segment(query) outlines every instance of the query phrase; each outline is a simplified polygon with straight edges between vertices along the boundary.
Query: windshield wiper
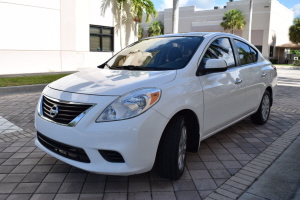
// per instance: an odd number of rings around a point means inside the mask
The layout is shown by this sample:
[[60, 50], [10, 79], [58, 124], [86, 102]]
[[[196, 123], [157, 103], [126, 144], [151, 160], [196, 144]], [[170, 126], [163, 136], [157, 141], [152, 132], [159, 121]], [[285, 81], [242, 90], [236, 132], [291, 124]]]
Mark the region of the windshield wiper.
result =
[[126, 66], [122, 66], [110, 67], [110, 69], [114, 69], [118, 70], [122, 69], [129, 70], [138, 70], [151, 71], [155, 71], [170, 70], [177, 70], [175, 69], [166, 68], [154, 67], [144, 67], [132, 65], [124, 65]]
[[126, 66], [122, 66], [110, 67], [110, 69], [118, 69], [133, 70], [147, 70], [152, 69], [147, 67], [143, 67], [132, 65], [124, 65]]
[[104, 68], [106, 65], [108, 68], [112, 68], [111, 67], [109, 64], [105, 63], [102, 64], [96, 67], [100, 68]]

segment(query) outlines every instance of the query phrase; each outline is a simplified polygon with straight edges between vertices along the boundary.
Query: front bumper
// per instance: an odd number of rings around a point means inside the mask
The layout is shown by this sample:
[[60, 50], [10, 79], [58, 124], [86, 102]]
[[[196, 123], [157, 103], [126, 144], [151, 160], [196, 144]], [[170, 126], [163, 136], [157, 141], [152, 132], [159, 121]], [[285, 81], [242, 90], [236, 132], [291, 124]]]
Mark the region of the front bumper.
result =
[[[136, 117], [125, 120], [109, 122], [95, 123], [95, 120], [106, 106], [111, 102], [111, 98], [98, 96], [71, 94], [70, 98], [68, 99], [69, 94], [57, 95], [59, 93], [55, 91], [46, 94], [54, 98], [58, 98], [65, 97], [61, 100], [73, 100], [75, 96], [79, 99], [86, 99], [88, 103], [104, 102], [102, 104], [91, 109], [79, 122], [75, 127], [64, 126], [50, 122], [40, 117], [36, 111], [35, 116], [35, 124], [37, 131], [47, 137], [64, 144], [84, 149], [90, 160], [90, 163], [81, 162], [66, 158], [49, 150], [36, 139], [35, 144], [41, 149], [47, 153], [66, 163], [90, 172], [114, 175], [129, 175], [141, 173], [151, 170], [155, 160], [157, 149], [161, 135], [169, 120], [156, 111], [151, 109]], [[114, 163], [106, 161], [100, 154], [98, 150], [109, 150], [119, 152], [123, 157], [126, 163]]]

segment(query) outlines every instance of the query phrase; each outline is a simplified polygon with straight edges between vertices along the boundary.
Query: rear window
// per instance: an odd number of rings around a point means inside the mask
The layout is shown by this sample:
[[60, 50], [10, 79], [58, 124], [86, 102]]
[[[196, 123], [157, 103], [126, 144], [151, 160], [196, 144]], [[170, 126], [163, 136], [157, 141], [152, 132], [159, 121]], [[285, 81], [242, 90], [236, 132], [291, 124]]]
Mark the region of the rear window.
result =
[[241, 65], [244, 65], [254, 63], [257, 61], [258, 53], [250, 46], [245, 43], [238, 40], [234, 40], [235, 43], [238, 50], [239, 57], [240, 59]]

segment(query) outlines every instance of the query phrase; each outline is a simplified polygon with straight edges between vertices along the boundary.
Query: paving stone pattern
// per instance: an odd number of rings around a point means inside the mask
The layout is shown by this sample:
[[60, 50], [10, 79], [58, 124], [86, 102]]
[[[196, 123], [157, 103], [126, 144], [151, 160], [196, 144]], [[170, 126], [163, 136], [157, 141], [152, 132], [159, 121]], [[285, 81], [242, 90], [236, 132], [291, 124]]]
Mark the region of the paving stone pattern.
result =
[[3, 134], [10, 133], [18, 131], [21, 131], [24, 130], [19, 127], [15, 125], [7, 120], [0, 116], [0, 134]]
[[[0, 116], [24, 130], [4, 134], [0, 134], [0, 199], [45, 199], [151, 199], [155, 200], [162, 199], [235, 199], [261, 174], [263, 170], [274, 161], [289, 144], [298, 133], [295, 128], [300, 120], [299, 104], [300, 97], [299, 88], [289, 85], [280, 87], [268, 123], [262, 126], [254, 125], [248, 118], [228, 128], [201, 142], [201, 149], [196, 153], [189, 153], [187, 157], [187, 165], [182, 178], [177, 181], [172, 181], [161, 178], [154, 171], [134, 176], [109, 176], [89, 173], [66, 164], [46, 154], [34, 146], [35, 131], [33, 122], [34, 110], [40, 94], [37, 93], [0, 97]], [[292, 136], [288, 134], [289, 128], [293, 131]]]

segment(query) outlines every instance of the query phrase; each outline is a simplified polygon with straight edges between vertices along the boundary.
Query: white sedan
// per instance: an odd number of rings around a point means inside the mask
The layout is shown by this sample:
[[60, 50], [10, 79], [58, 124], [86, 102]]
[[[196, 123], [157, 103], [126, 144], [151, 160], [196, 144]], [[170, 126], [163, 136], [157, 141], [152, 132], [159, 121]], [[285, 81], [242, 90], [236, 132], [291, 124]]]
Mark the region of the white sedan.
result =
[[267, 122], [274, 97], [276, 92], [277, 78], [276, 68], [271, 65], [252, 44], [237, 36], [224, 33], [187, 33], [185, 34], [165, 35], [143, 39], [127, 47], [106, 62], [96, 68], [69, 75], [50, 84], [44, 89], [37, 107], [35, 117], [35, 126], [37, 130], [37, 136], [35, 142], [38, 147], [49, 154], [66, 163], [91, 172], [114, 175], [129, 175], [147, 172], [155, 166], [158, 173], [165, 178], [176, 180], [180, 178], [183, 173], [185, 165], [186, 151], [198, 152], [202, 140], [249, 116], [255, 124], [263, 124]]

